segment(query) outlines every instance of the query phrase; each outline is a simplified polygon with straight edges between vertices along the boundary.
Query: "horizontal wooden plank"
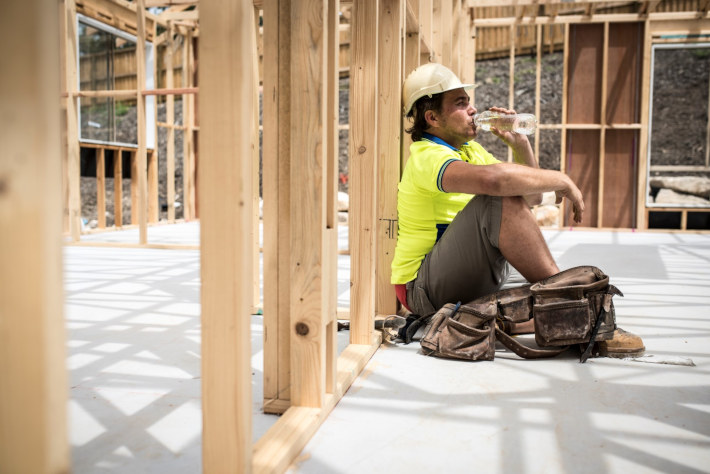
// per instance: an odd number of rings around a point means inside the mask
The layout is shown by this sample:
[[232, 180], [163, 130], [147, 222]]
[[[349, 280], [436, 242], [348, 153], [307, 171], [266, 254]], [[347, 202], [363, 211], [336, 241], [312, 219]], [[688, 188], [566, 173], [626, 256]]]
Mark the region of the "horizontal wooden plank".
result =
[[597, 4], [601, 3], [608, 4], [615, 6], [633, 4], [654, 3], [656, 0], [639, 0], [635, 2], [611, 2], [608, 0], [468, 0], [468, 8], [491, 7], [515, 7], [538, 6], [569, 6], [573, 5], [584, 6], [591, 4]]
[[377, 332], [373, 338], [372, 344], [368, 345], [351, 344], [343, 350], [337, 361], [338, 373], [336, 393], [325, 396], [323, 408], [299, 407], [290, 407], [254, 446], [253, 459], [253, 472], [258, 473], [284, 472], [293, 459], [297, 456], [360, 373], [381, 343], [381, 335]]
[[646, 15], [641, 15], [634, 13], [598, 14], [592, 16], [580, 15], [562, 15], [554, 16], [521, 17], [481, 18], [473, 20], [473, 25], [477, 27], [492, 27], [509, 26], [515, 24], [530, 25], [592, 23], [606, 23], [643, 21], [647, 19], [650, 21], [710, 19], [710, 15], [706, 13], [699, 16], [698, 12], [660, 12]]

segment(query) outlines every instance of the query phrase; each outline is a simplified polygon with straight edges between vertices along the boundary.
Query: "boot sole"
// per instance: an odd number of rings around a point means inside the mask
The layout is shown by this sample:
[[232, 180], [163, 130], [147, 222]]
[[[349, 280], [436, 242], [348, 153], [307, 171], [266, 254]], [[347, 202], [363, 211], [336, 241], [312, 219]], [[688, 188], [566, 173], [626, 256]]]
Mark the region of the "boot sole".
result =
[[622, 359], [625, 358], [641, 357], [645, 352], [645, 347], [639, 349], [632, 349], [624, 350], [622, 349], [614, 351], [609, 351], [601, 350], [599, 355], [603, 357], [618, 358]]

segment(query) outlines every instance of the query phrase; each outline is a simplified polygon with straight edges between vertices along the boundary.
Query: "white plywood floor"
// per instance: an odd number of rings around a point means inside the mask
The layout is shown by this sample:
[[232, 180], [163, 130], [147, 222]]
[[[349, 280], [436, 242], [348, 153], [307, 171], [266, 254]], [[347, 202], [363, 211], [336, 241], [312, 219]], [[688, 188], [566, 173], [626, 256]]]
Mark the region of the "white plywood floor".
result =
[[[626, 296], [615, 300], [619, 325], [644, 337], [648, 353], [665, 362], [694, 361], [694, 366], [599, 358], [580, 365], [571, 352], [553, 360], [523, 361], [501, 347], [494, 362], [465, 363], [424, 357], [417, 345], [383, 345], [289, 470], [294, 473], [488, 472], [543, 473], [710, 472], [710, 235], [616, 232], [544, 231], [547, 240], [561, 268], [590, 263], [604, 269]], [[64, 252], [68, 366], [70, 373], [69, 423], [74, 473], [196, 473], [201, 471], [199, 251], [70, 246]], [[261, 316], [252, 316], [254, 439], [258, 439], [276, 419], [260, 413], [262, 389]], [[198, 223], [150, 227], [149, 242], [199, 244]], [[338, 305], [349, 305], [349, 257], [339, 256]], [[83, 236], [82, 240], [138, 242], [137, 230]], [[347, 228], [341, 228], [341, 246], [347, 245]], [[340, 333], [342, 344], [346, 344], [347, 332]]]

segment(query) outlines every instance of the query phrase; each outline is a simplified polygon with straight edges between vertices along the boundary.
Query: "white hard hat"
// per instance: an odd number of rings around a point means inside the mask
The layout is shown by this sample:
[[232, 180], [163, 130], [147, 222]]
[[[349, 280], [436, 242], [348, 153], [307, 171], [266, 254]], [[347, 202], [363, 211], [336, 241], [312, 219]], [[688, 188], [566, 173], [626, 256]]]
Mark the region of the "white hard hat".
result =
[[476, 87], [476, 84], [464, 84], [459, 79], [449, 68], [437, 63], [427, 63], [417, 68], [411, 72], [404, 82], [402, 91], [404, 108], [403, 111], [405, 115], [408, 114], [415, 102], [420, 98], [424, 96], [432, 96], [436, 94], [460, 88], [469, 89]]

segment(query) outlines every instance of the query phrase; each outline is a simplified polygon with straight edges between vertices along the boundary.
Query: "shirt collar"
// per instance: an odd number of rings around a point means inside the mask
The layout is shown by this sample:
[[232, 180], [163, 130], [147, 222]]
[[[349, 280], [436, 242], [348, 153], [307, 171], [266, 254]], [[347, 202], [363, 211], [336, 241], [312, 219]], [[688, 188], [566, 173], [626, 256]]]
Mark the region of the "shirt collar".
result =
[[460, 150], [454, 147], [440, 138], [429, 133], [425, 132], [422, 135], [423, 138], [438, 144], [441, 145], [445, 146], [457, 152], [460, 152]]

